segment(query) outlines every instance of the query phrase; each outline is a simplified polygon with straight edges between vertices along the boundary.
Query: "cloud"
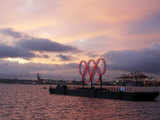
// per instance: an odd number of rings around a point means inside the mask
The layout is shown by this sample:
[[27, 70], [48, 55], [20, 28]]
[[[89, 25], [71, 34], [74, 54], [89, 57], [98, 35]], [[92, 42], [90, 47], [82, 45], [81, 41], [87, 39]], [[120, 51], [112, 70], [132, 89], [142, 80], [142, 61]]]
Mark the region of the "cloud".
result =
[[14, 30], [10, 28], [6, 28], [4, 29], [0, 29], [0, 33], [5, 35], [10, 36], [14, 38], [19, 39], [16, 43], [16, 46], [21, 47], [28, 49], [32, 51], [47, 52], [79, 52], [81, 51], [76, 48], [72, 46], [63, 44], [53, 41], [52, 41], [48, 39], [38, 38], [30, 36], [21, 32], [14, 31]]
[[37, 38], [33, 38], [28, 40], [23, 39], [18, 41], [16, 45], [17, 45], [30, 50], [32, 51], [47, 52], [78, 52], [80, 51], [76, 48], [69, 45], [66, 45], [59, 43], [46, 39]]
[[18, 32], [17, 32], [10, 28], [3, 28], [5, 29], [0, 29], [0, 33], [5, 35], [14, 37], [15, 38], [21, 38], [25, 36], [25, 34]]
[[35, 57], [35, 55], [31, 52], [27, 50], [20, 47], [15, 47], [4, 45], [0, 45], [0, 58], [10, 58], [8, 57], [13, 58], [18, 58], [16, 57], [25, 58], [26, 59]]
[[70, 61], [75, 59], [75, 58], [69, 55], [68, 55], [58, 54], [60, 55], [56, 55], [56, 57], [60, 58], [61, 61]]
[[4, 37], [3, 35], [1, 39], [5, 39], [3, 41], [6, 39], [6, 42], [1, 43], [0, 48], [0, 58], [9, 58], [7, 57], [14, 58], [18, 58], [16, 57], [24, 58], [41, 57], [45, 58], [49, 58], [49, 56], [37, 55], [35, 55], [35, 51], [42, 52], [53, 52], [57, 53], [74, 52], [79, 52], [81, 51], [72, 46], [63, 44], [47, 39], [33, 37], [21, 32], [18, 32], [10, 28], [6, 28], [4, 29], [0, 29], [0, 34], [7, 36], [13, 37], [12, 38], [12, 45], [6, 45], [8, 40]]
[[[128, 32], [128, 30], [122, 28], [126, 25], [127, 26], [132, 22], [142, 20], [142, 24], [144, 17], [148, 16], [152, 17], [152, 15], [148, 15], [154, 13], [155, 11], [159, 11], [159, 5], [160, 1], [154, 0], [153, 1], [149, 0], [143, 0], [139, 1], [139, 0], [130, 1], [126, 0], [122, 1], [117, 1], [117, 2], [110, 0], [103, 0], [100, 2], [95, 1], [97, 0], [78, 1], [79, 2], [72, 0], [69, 2], [65, 0], [61, 1], [52, 1], [48, 0], [44, 2], [44, 1], [40, 0], [37, 5], [33, 0], [27, 8], [28, 2], [25, 4], [18, 4], [12, 1], [12, 8], [10, 1], [6, 0], [0, 8], [1, 10], [1, 14], [6, 14], [6, 16], [1, 17], [1, 21], [6, 21], [6, 24], [1, 24], [4, 26], [12, 26], [18, 30], [22, 30], [28, 33], [30, 33], [36, 36], [43, 36], [41, 37], [47, 36], [48, 38], [52, 38], [56, 35], [56, 39], [62, 42], [68, 43], [74, 41], [82, 39], [87, 39], [95, 36], [94, 33], [100, 35], [105, 32], [106, 36], [113, 36], [117, 38], [110, 39], [111, 44], [105, 43], [105, 39], [101, 47], [97, 47], [100, 51], [104, 51], [109, 48], [110, 49], [115, 48], [113, 49], [120, 48], [120, 49], [124, 48], [128, 49], [128, 46], [131, 47], [128, 42], [123, 43], [124, 36], [128, 41], [132, 38], [130, 36], [122, 34], [121, 32]], [[85, 47], [86, 49], [90, 49], [92, 45], [96, 45], [101, 46], [97, 42], [93, 43]], [[11, 10], [6, 10], [5, 6], [9, 5]], [[136, 44], [139, 39], [137, 38], [133, 40]], [[41, 35], [45, 32], [50, 35]], [[78, 48], [84, 45], [83, 44], [79, 44]], [[18, 16], [14, 17], [13, 12]], [[84, 9], [80, 9], [82, 5]], [[123, 37], [122, 39], [119, 38]], [[124, 45], [126, 43], [127, 45]], [[108, 47], [105, 46], [108, 45]], [[54, 3], [54, 8], [53, 6]]]
[[115, 51], [110, 52], [105, 54], [104, 56], [109, 63], [110, 63], [113, 70], [129, 71], [130, 72], [138, 71], [145, 72], [156, 73], [160, 73], [160, 44], [156, 45], [154, 45], [150, 48], [147, 48], [135, 51], [133, 50]]
[[92, 58], [98, 57], [99, 55], [95, 53], [91, 52], [88, 52], [84, 54]]
[[49, 59], [51, 57], [49, 55], [43, 54], [36, 54], [36, 57], [41, 58]]
[[130, 23], [131, 24], [127, 26], [130, 28], [129, 33], [131, 34], [135, 33], [138, 34], [142, 34], [146, 33], [144, 34], [159, 33], [160, 31], [160, 11], [158, 11], [156, 12], [151, 15], [146, 16], [142, 19], [138, 21], [134, 21]]

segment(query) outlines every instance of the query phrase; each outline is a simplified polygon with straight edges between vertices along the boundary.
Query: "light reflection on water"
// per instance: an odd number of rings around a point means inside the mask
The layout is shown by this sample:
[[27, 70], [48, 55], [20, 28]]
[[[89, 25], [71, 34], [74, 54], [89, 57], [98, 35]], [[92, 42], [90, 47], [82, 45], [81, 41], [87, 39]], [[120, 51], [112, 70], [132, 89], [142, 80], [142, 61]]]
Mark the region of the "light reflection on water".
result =
[[0, 84], [0, 120], [142, 120], [146, 119], [147, 120], [160, 120], [160, 96], [156, 102], [138, 102], [126, 101], [107, 99], [85, 98], [83, 97], [78, 97], [58, 95], [51, 95], [48, 93], [48, 89], [43, 89], [43, 86], [39, 85], [18, 85]]

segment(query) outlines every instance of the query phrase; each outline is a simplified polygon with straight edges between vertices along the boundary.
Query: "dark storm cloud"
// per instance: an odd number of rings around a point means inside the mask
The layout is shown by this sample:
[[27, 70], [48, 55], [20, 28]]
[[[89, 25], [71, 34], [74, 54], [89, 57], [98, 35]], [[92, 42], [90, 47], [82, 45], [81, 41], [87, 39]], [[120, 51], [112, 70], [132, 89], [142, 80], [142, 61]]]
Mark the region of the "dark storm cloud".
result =
[[13, 47], [5, 45], [0, 45], [0, 58], [6, 58], [10, 57], [11, 58], [15, 58], [19, 57], [27, 59], [30, 58], [35, 57], [35, 55], [29, 51], [25, 49], [18, 47], [20, 48], [16, 47]]
[[120, 70], [132, 72], [135, 71], [149, 72], [154, 73], [160, 73], [160, 44], [158, 45], [153, 45], [152, 48], [148, 48], [137, 51], [132, 50], [120, 51], [113, 51], [105, 54], [104, 56], [111, 64], [112, 69], [115, 70]]
[[155, 33], [160, 32], [160, 12], [155, 12], [157, 13], [153, 13], [152, 15], [144, 17], [144, 18], [139, 21], [134, 22], [129, 25], [128, 25], [131, 30], [129, 30], [129, 33], [133, 34], [134, 33], [138, 34], [145, 33]]
[[56, 55], [56, 57], [60, 58], [61, 61], [70, 61], [74, 59], [75, 59], [75, 58], [69, 55], [58, 54], [60, 55]]
[[14, 31], [14, 30], [10, 28], [5, 28], [7, 29], [0, 29], [0, 33], [5, 35], [10, 36], [14, 38], [19, 39], [19, 40], [16, 44], [16, 46], [25, 48], [32, 51], [49, 52], [81, 52], [78, 49], [72, 46], [63, 44], [53, 41], [52, 41], [48, 39], [36, 38], [25, 34], [21, 32]]
[[51, 41], [47, 39], [31, 38], [33, 39], [26, 40], [24, 39], [17, 42], [17, 45], [23, 47], [32, 51], [48, 52], [76, 52], [80, 51], [76, 48], [69, 45], [66, 45]]
[[[10, 57], [15, 58], [20, 57], [25, 58], [38, 57], [49, 58], [49, 56], [45, 56], [41, 55], [42, 56], [36, 55], [34, 55], [33, 51], [44, 52], [55, 52], [59, 53], [68, 52], [81, 52], [76, 48], [74, 47], [69, 45], [65, 45], [57, 42], [52, 41], [48, 39], [37, 38], [30, 36], [27, 35], [23, 33], [14, 31], [14, 30], [10, 28], [5, 28], [7, 29], [0, 29], [0, 34], [7, 35], [5, 36], [10, 36], [19, 41], [17, 41], [13, 43], [14, 45], [13, 47], [2, 44], [0, 46], [0, 58], [6, 58]], [[3, 39], [2, 37], [1, 39]], [[7, 40], [6, 41], [7, 43]]]

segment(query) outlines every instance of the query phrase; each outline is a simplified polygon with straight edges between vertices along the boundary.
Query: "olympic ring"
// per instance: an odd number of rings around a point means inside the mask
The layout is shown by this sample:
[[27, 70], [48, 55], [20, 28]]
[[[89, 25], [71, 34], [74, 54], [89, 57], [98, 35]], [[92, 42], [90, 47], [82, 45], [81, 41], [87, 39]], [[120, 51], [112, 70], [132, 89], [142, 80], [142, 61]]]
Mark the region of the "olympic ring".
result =
[[[101, 60], [102, 61], [103, 61], [104, 66], [103, 71], [103, 73], [99, 68], [99, 72], [98, 70], [99, 74], [100, 74], [104, 75], [106, 71], [106, 64], [104, 59], [103, 58], [99, 58], [97, 61], [96, 65], [97, 63], [97, 66], [95, 67], [97, 67]], [[96, 68], [95, 68], [95, 69], [96, 69]]]
[[[79, 65], [79, 72], [82, 78], [82, 80], [85, 84], [86, 83], [92, 82], [96, 74], [98, 75], [98, 80], [97, 78], [96, 82], [101, 81], [99, 80], [103, 77], [101, 76], [104, 75], [106, 71], [106, 63], [104, 59], [103, 58], [99, 58], [95, 63], [95, 60], [91, 59], [88, 61], [88, 64], [86, 61], [82, 60]], [[101, 70], [99, 65], [102, 60], [103, 65], [103, 69]], [[86, 81], [86, 79], [85, 79], [87, 75], [89, 75], [89, 79], [90, 80]], [[83, 63], [85, 66], [83, 70], [82, 72], [82, 67]], [[91, 66], [91, 63], [93, 63], [93, 66]]]
[[[82, 60], [79, 65], [79, 69], [80, 75], [86, 74], [86, 67], [88, 67], [86, 61]], [[81, 68], [82, 64], [85, 64], [85, 68], [83, 72], [82, 73]]]

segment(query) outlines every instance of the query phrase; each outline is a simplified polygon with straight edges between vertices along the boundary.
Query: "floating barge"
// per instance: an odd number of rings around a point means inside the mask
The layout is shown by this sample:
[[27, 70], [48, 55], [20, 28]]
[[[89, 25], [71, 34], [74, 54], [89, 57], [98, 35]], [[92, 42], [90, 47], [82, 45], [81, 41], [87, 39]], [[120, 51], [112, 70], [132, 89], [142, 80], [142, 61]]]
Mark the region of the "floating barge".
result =
[[[102, 75], [104, 74], [100, 73], [99, 74], [99, 79], [100, 85], [97, 89], [97, 86], [93, 86], [93, 78], [95, 77], [91, 76], [94, 74], [88, 74], [90, 75], [90, 79], [89, 80], [91, 84], [91, 87], [85, 87], [85, 83], [84, 74], [81, 73], [81, 65], [83, 62], [87, 66], [86, 68], [88, 71], [88, 67], [87, 65], [91, 62], [95, 63], [95, 69], [98, 63], [99, 62], [95, 62], [92, 60], [91, 59], [88, 63], [88, 64], [84, 61], [83, 60], [80, 64], [80, 73], [82, 76], [82, 87], [73, 88], [65, 85], [57, 85], [55, 88], [51, 87], [49, 89], [49, 93], [52, 94], [57, 94], [74, 96], [78, 96], [96, 98], [107, 98], [124, 100], [141, 101], [152, 101], [156, 99], [159, 95], [159, 91], [158, 90], [154, 91], [138, 91], [137, 88], [139, 87], [135, 87], [135, 89], [134, 91], [126, 89], [130, 86], [130, 83], [132, 83], [132, 85], [131, 86], [139, 86], [139, 83], [141, 83], [140, 85], [141, 87], [139, 88], [143, 88], [143, 87], [149, 90], [149, 88], [144, 86], [146, 86], [146, 79], [150, 78], [146, 75], [142, 73], [138, 72], [131, 73], [124, 75], [121, 77], [118, 78], [122, 79], [121, 84], [120, 84], [115, 87], [112, 86], [111, 88], [105, 87], [103, 89], [102, 85], [103, 85], [102, 79]], [[105, 63], [104, 59], [98, 59], [101, 60]], [[104, 72], [102, 72], [105, 73], [105, 69], [104, 68]], [[89, 69], [88, 73], [90, 71]], [[105, 64], [104, 66], [106, 66]], [[86, 72], [85, 70], [84, 72]]]
[[118, 90], [113, 91], [109, 89], [105, 88], [71, 88], [73, 89], [66, 87], [68, 86], [63, 86], [59, 87], [55, 87], [57, 88], [50, 87], [49, 89], [49, 93], [52, 94], [66, 95], [73, 96], [89, 97], [94, 98], [104, 98], [119, 99], [124, 100], [141, 101], [152, 101], [156, 99], [159, 95], [159, 92], [158, 91], [148, 92], [133, 92], [121, 91], [117, 89]]

